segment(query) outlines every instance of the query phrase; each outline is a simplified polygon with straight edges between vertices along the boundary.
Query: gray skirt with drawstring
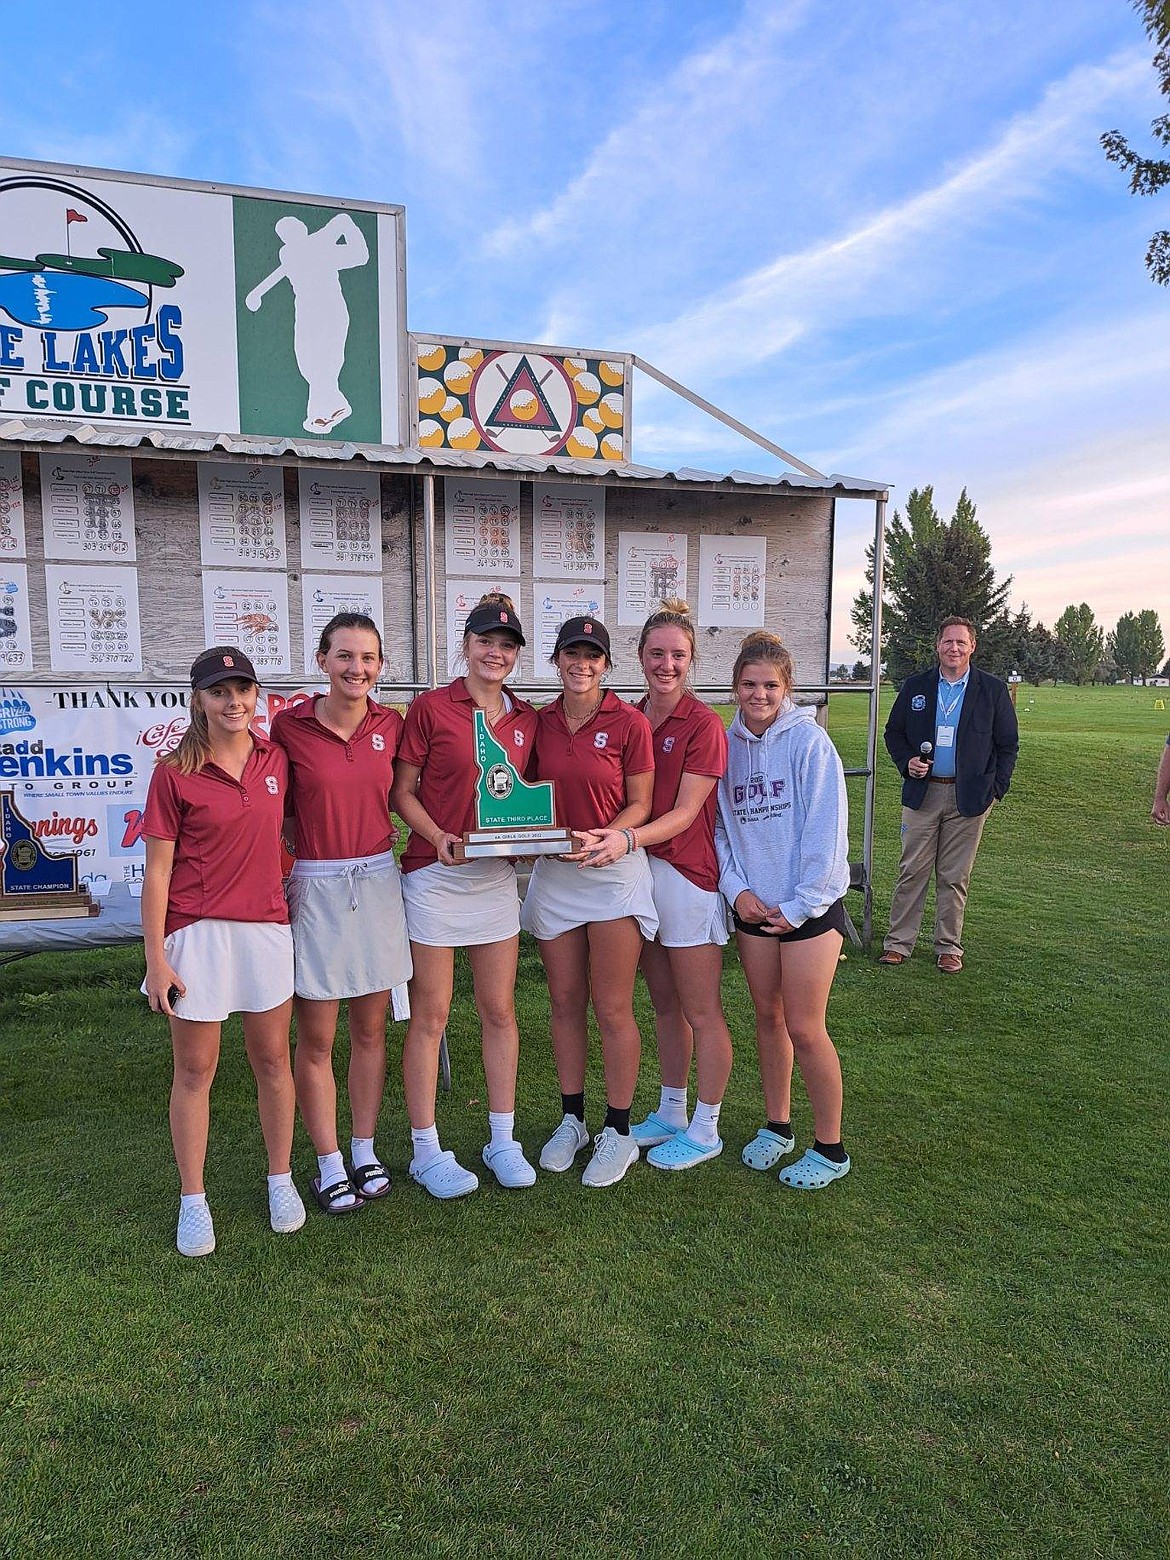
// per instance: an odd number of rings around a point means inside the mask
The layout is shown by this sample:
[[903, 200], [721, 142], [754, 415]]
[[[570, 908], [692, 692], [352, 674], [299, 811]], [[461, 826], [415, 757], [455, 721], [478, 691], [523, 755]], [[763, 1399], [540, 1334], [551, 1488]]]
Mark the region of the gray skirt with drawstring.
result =
[[388, 990], [392, 991], [394, 1018], [410, 1017], [405, 986], [413, 971], [398, 866], [393, 852], [351, 860], [296, 860], [287, 886], [295, 959], [295, 992], [298, 997], [319, 1001], [340, 1000]]

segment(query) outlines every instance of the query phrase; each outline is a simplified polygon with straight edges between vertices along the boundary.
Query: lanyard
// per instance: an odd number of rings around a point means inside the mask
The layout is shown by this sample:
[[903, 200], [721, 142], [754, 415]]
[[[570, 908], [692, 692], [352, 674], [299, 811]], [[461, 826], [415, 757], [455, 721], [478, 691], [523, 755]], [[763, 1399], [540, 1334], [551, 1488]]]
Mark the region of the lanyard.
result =
[[943, 691], [944, 683], [940, 680], [938, 692], [938, 704], [943, 717], [943, 723], [949, 725], [955, 712], [962, 701], [965, 691], [965, 684], [960, 684], [949, 704], [945, 701]]

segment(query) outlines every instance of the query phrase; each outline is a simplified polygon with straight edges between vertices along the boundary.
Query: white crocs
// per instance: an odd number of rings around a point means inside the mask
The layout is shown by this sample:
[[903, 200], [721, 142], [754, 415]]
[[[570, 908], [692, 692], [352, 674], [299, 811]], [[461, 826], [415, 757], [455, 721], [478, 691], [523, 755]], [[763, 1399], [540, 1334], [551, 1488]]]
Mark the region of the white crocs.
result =
[[514, 1141], [494, 1147], [489, 1143], [482, 1151], [483, 1163], [491, 1170], [500, 1186], [507, 1189], [518, 1189], [532, 1186], [536, 1180], [536, 1170], [526, 1159], [520, 1142]]
[[447, 1200], [470, 1194], [479, 1188], [478, 1176], [459, 1164], [453, 1152], [446, 1150], [421, 1167], [413, 1160], [408, 1170], [412, 1178], [438, 1199]]

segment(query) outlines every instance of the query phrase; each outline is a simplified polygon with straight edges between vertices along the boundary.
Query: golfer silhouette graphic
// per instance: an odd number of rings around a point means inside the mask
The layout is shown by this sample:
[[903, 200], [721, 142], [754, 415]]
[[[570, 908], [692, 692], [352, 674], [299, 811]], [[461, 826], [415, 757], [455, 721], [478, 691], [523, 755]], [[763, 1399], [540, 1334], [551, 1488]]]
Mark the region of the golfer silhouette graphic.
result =
[[340, 388], [339, 379], [344, 365], [350, 318], [341, 283], [340, 272], [367, 264], [370, 254], [362, 233], [349, 215], [341, 212], [313, 234], [301, 219], [287, 215], [276, 222], [275, 231], [281, 242], [278, 267], [246, 295], [245, 304], [250, 311], [257, 312], [267, 292], [282, 280], [288, 280], [294, 299], [294, 350], [298, 369], [309, 387], [304, 428], [311, 433], [325, 434], [350, 415], [352, 408]]

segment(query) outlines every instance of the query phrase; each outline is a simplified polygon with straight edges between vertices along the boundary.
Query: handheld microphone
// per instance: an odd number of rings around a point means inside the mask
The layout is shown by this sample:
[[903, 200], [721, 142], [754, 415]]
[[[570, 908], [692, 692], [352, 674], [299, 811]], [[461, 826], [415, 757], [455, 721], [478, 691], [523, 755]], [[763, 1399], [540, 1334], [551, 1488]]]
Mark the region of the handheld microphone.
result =
[[933, 761], [933, 744], [929, 741], [923, 741], [920, 746], [919, 755], [922, 761], [930, 767]]

